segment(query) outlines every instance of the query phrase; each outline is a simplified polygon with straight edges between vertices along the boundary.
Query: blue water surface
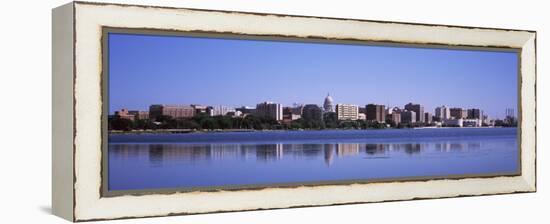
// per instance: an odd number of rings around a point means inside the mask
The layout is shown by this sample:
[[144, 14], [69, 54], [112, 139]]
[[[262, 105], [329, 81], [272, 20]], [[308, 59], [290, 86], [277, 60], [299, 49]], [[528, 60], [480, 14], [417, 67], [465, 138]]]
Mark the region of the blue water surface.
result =
[[281, 184], [335, 181], [425, 177], [439, 177], [453, 175], [513, 174], [518, 172], [519, 153], [516, 128], [435, 128], [429, 129], [351, 130], [293, 131], [235, 132], [171, 134], [113, 134], [109, 136], [108, 161], [108, 190], [144, 190], [174, 188], [184, 188]]

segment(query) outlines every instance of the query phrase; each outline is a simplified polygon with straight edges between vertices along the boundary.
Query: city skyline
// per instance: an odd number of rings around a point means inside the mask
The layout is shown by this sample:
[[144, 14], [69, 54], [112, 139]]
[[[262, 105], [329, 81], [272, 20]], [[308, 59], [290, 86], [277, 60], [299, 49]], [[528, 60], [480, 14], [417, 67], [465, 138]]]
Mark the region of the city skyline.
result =
[[[149, 112], [151, 106], [159, 105], [174, 106], [190, 106], [194, 105], [199, 106], [210, 107], [214, 109], [221, 107], [229, 109], [250, 108], [256, 109], [258, 105], [266, 103], [280, 104], [284, 108], [295, 108], [296, 106], [315, 105], [317, 106], [325, 112], [334, 112], [336, 105], [350, 105], [357, 106], [360, 108], [365, 108], [370, 105], [378, 106], [380, 105], [385, 106], [385, 110], [396, 108], [407, 110], [406, 108], [407, 104], [417, 104], [421, 106], [425, 106], [421, 103], [413, 102], [409, 102], [404, 105], [400, 105], [390, 106], [386, 105], [369, 103], [361, 104], [346, 104], [335, 102], [332, 106], [332, 110], [327, 111], [323, 104], [307, 103], [294, 103], [291, 105], [287, 105], [276, 102], [270, 101], [263, 101], [253, 105], [239, 105], [235, 106], [231, 105], [210, 105], [198, 103], [184, 104], [156, 103], [152, 103], [144, 109], [138, 108], [123, 107], [117, 108], [110, 108], [109, 115], [114, 115], [121, 110], [127, 110], [145, 112]], [[471, 108], [453, 105], [439, 105], [434, 108], [433, 111], [423, 109], [424, 112], [429, 113], [435, 117], [438, 112], [436, 111], [442, 107], [449, 109], [461, 109], [465, 111], [473, 109], [480, 110], [483, 115], [488, 115], [483, 108]], [[508, 117], [506, 116], [517, 117], [515, 109], [509, 108], [505, 108], [505, 117], [488, 117], [494, 119], [500, 119]], [[329, 97], [330, 95], [325, 96]]]
[[322, 105], [328, 91], [334, 99], [335, 104], [353, 104], [364, 106], [370, 103], [402, 107], [409, 102], [418, 103], [424, 106], [424, 110], [432, 112], [439, 106], [470, 108], [482, 108], [490, 117], [503, 118], [506, 108], [517, 109], [517, 54], [510, 52], [498, 52], [377, 46], [305, 43], [157, 36], [126, 34], [110, 34], [109, 43], [109, 85], [109, 113], [124, 108], [147, 110], [150, 104], [197, 104], [213, 106], [222, 105], [235, 107], [244, 106], [254, 106], [260, 102], [271, 101], [290, 106], [294, 103]]

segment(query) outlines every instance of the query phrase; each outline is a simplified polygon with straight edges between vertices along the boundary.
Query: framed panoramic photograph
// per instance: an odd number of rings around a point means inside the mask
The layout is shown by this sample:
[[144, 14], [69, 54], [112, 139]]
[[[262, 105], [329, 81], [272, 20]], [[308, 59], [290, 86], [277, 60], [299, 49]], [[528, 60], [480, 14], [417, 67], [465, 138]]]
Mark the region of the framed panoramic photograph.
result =
[[535, 31], [389, 22], [129, 5], [73, 2], [53, 9], [53, 213], [71, 221], [81, 221], [253, 210], [528, 192], [536, 192], [536, 35]]

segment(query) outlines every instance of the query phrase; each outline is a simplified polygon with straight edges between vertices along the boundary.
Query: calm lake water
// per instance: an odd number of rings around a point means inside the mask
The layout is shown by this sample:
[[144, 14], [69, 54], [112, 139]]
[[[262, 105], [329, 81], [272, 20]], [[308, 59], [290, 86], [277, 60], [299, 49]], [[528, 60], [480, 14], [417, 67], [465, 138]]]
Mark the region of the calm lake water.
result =
[[221, 133], [163, 134], [109, 135], [108, 160], [109, 190], [132, 190], [250, 185], [260, 185], [349, 180], [366, 180], [390, 178], [433, 177], [451, 175], [512, 174], [518, 171], [518, 145], [516, 128], [442, 128], [436, 129], [349, 130], [241, 132]]

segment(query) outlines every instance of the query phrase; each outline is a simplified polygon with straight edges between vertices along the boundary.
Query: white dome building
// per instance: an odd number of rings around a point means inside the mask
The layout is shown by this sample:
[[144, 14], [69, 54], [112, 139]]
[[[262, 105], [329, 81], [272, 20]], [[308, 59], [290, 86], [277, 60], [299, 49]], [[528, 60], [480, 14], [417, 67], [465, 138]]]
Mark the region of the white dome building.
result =
[[333, 101], [332, 96], [331, 98], [330, 94], [327, 94], [327, 95], [324, 101], [323, 108], [325, 112], [334, 112]]

